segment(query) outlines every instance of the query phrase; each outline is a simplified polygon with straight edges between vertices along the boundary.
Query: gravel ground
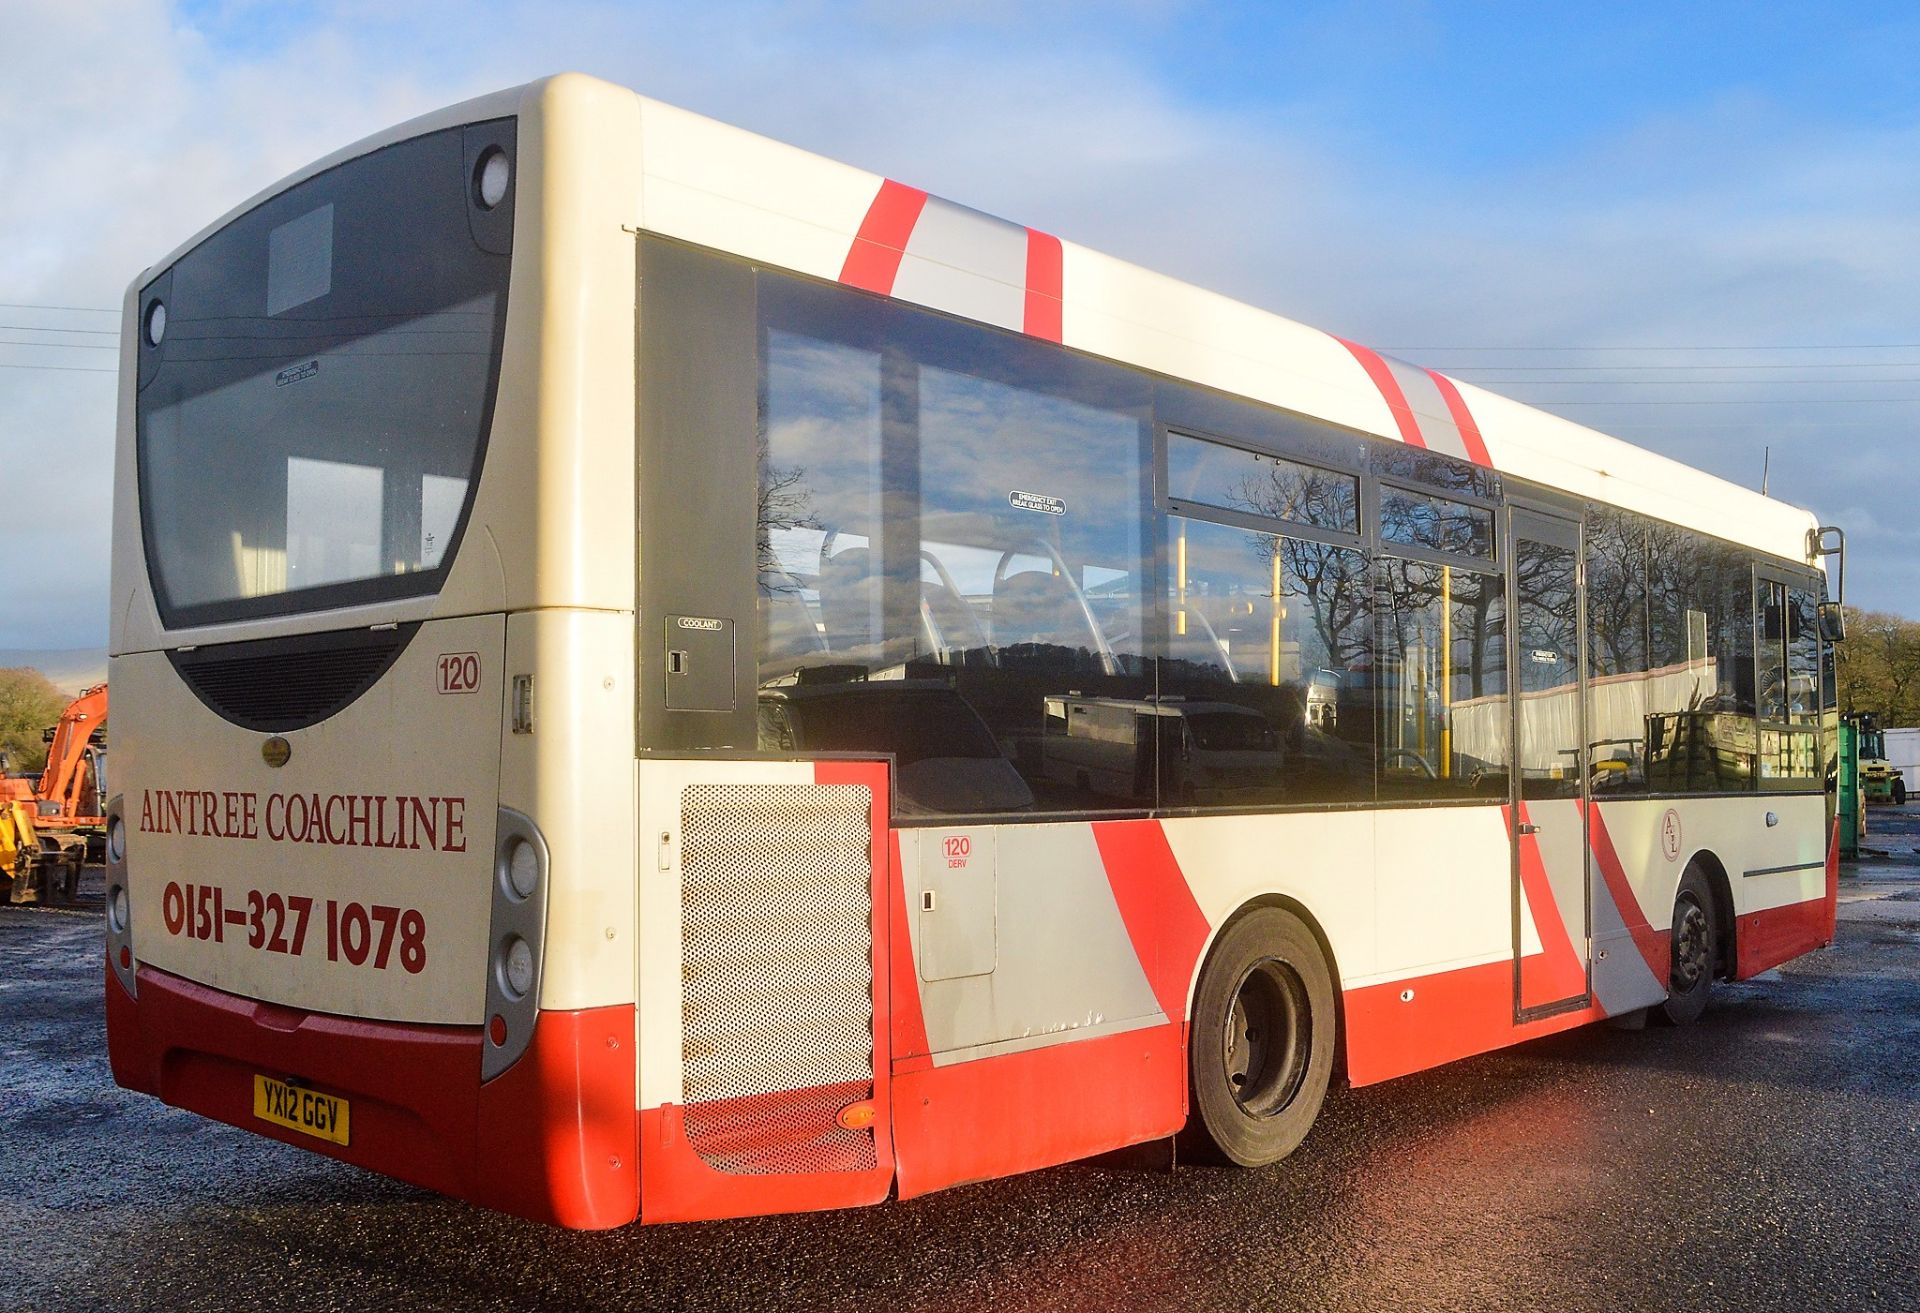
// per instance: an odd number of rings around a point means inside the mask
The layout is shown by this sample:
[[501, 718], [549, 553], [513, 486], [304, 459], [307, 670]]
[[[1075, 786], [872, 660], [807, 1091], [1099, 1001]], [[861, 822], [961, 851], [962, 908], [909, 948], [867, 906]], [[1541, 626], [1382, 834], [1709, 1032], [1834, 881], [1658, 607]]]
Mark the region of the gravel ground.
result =
[[8, 1310], [507, 1309], [1255, 1310], [1920, 1309], [1920, 818], [1877, 812], [1871, 840], [1886, 854], [1849, 873], [1836, 946], [1718, 994], [1717, 1006], [1693, 1029], [1585, 1029], [1334, 1098], [1305, 1148], [1266, 1172], [1187, 1167], [1172, 1173], [1076, 1165], [857, 1212], [587, 1234], [567, 1234], [483, 1212], [182, 1113], [112, 1087], [103, 1049], [97, 872], [79, 909], [0, 909], [0, 1235], [0, 1307]]

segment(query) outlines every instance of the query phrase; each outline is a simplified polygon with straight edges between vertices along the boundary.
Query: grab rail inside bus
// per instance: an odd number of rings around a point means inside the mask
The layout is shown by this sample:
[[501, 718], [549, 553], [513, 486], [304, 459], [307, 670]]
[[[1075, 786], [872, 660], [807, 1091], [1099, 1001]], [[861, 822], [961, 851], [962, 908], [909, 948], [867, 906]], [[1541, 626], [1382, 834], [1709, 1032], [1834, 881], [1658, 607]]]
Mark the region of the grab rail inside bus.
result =
[[1058, 549], [1050, 543], [1034, 539], [1029, 545], [1004, 550], [994, 573], [993, 590], [995, 605], [995, 640], [998, 645], [1008, 646], [999, 631], [999, 615], [1004, 585], [1038, 571], [1022, 571], [1009, 576], [1006, 569], [1016, 558], [1023, 556], [1039, 556], [1048, 560], [1053, 568], [1047, 578], [1060, 581], [1087, 629], [1104, 673], [1110, 675], [1122, 674], [1122, 667], [1083, 589]]

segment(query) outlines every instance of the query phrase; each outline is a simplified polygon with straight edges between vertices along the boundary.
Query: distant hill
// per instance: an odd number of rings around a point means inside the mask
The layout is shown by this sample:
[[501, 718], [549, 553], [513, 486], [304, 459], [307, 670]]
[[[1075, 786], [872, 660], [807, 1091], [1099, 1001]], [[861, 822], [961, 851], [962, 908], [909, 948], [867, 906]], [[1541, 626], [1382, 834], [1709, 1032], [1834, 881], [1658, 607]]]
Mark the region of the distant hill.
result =
[[39, 671], [61, 691], [76, 695], [83, 688], [105, 682], [107, 678], [107, 656], [104, 648], [83, 648], [79, 649], [0, 649], [0, 668], [30, 667]]

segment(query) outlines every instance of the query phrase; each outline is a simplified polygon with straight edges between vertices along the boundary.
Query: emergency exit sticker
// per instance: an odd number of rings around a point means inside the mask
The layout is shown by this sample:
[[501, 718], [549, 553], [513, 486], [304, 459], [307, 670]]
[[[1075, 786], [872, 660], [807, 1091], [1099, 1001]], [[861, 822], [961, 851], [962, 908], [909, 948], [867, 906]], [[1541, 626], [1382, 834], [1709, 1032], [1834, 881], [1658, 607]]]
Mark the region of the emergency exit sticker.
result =
[[1066, 514], [1066, 505], [1064, 499], [1042, 494], [1016, 490], [1009, 493], [1009, 502], [1013, 508], [1051, 515], [1060, 516]]

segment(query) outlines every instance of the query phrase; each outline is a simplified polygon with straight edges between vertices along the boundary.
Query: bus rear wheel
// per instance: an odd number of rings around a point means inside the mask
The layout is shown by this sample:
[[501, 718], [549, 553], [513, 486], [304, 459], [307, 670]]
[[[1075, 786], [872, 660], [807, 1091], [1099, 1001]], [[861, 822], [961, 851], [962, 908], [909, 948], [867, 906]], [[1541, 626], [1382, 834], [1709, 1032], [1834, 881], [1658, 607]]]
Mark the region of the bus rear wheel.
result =
[[1712, 894], [1698, 868], [1688, 868], [1676, 894], [1670, 937], [1669, 996], [1657, 1013], [1671, 1025], [1685, 1025], [1697, 1020], [1706, 1008], [1717, 969], [1717, 931]]
[[1300, 919], [1279, 908], [1262, 906], [1233, 921], [1218, 939], [1203, 969], [1194, 1004], [1189, 1053], [1191, 1111], [1188, 1140], [1233, 1164], [1252, 1167], [1277, 1161], [1296, 1149], [1311, 1128], [1327, 1092], [1333, 1063], [1335, 1024], [1333, 978], [1315, 937]]

